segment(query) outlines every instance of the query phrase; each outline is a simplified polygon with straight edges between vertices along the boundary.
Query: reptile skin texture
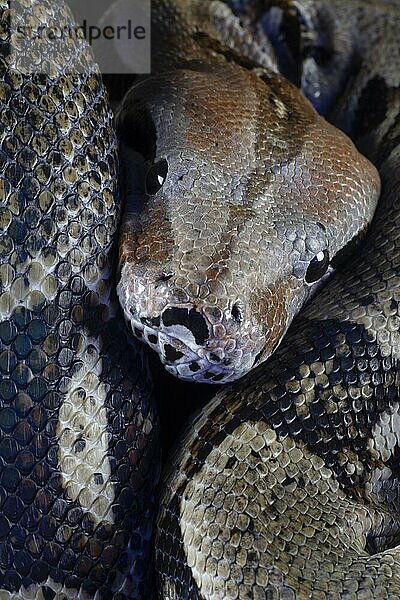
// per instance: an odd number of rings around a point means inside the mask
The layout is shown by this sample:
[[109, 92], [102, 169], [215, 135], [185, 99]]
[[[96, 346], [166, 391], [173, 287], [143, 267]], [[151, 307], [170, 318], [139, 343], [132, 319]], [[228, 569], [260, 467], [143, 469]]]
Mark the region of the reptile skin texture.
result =
[[141, 201], [139, 192], [126, 206], [121, 232], [118, 295], [126, 317], [135, 335], [155, 349], [169, 372], [183, 379], [211, 383], [224, 383], [236, 379], [268, 358], [278, 345], [291, 322], [320, 281], [306, 282], [306, 273], [311, 261], [324, 253], [331, 258], [369, 224], [380, 192], [377, 171], [355, 148], [350, 140], [320, 117], [294, 85], [268, 67], [275, 63], [265, 55], [262, 68], [248, 56], [237, 53], [248, 48], [228, 48], [212, 28], [214, 13], [224, 13], [229, 24], [229, 9], [219, 2], [185, 1], [153, 2], [153, 51], [152, 76], [134, 86], [121, 103], [117, 116], [117, 130], [126, 146], [143, 156], [142, 172], [163, 160], [168, 162], [168, 174], [161, 190]]
[[[10, 25], [53, 28], [74, 25], [66, 5], [45, 0], [22, 0], [11, 3], [0, 0], [0, 229], [0, 599], [5, 600], [129, 599], [146, 597], [145, 587], [148, 572], [154, 491], [158, 476], [158, 420], [153, 406], [151, 382], [140, 347], [128, 340], [115, 296], [113, 278], [114, 242], [121, 206], [116, 190], [118, 166], [116, 137], [105, 91], [87, 44], [78, 38], [58, 41], [50, 52], [46, 35], [37, 41], [36, 54], [29, 54], [24, 37], [10, 33]], [[32, 72], [27, 68], [26, 57], [32, 58]]]
[[250, 28], [259, 22], [274, 48], [279, 67], [332, 122], [343, 128], [379, 170], [383, 190], [368, 235], [352, 256], [346, 256], [327, 285], [300, 313], [272, 358], [238, 381], [222, 389], [206, 407], [191, 419], [167, 464], [157, 525], [156, 558], [159, 597], [170, 600], [291, 599], [399, 600], [400, 596], [400, 405], [399, 401], [400, 317], [400, 145], [400, 3], [394, 2], [297, 1], [289, 2], [231, 2], [233, 9]]
[[[122, 314], [135, 335], [157, 351], [168, 370], [182, 379], [213, 383], [240, 380], [223, 388], [207, 406], [190, 420], [163, 474], [155, 544], [158, 597], [170, 600], [400, 599], [399, 445], [400, 441], [399, 365], [400, 349], [399, 268], [400, 5], [399, 0], [210, 0], [153, 0], [153, 75], [139, 80], [125, 98], [115, 116], [123, 169], [119, 191], [117, 140], [107, 95], [87, 44], [78, 38], [55, 41], [52, 51], [43, 37], [29, 57], [38, 67], [27, 72], [25, 39], [10, 35], [10, 23], [54, 28], [74, 23], [64, 3], [47, 0], [0, 0], [0, 529], [0, 600], [152, 600], [153, 518], [159, 468], [158, 423], [143, 346], [129, 338]], [[337, 260], [336, 272], [326, 284], [331, 259]], [[121, 224], [119, 256], [115, 238]], [[126, 209], [121, 221], [121, 190]]]

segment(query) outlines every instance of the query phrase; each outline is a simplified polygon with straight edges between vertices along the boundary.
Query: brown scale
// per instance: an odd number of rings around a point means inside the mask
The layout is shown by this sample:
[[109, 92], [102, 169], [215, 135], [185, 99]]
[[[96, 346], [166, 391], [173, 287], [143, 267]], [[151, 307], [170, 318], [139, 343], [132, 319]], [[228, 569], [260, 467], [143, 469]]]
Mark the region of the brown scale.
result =
[[[225, 388], [189, 422], [165, 474], [156, 542], [159, 595], [167, 599], [196, 598], [318, 599], [355, 598], [395, 600], [400, 597], [399, 545], [399, 478], [398, 467], [400, 415], [398, 400], [400, 342], [399, 211], [398, 140], [395, 134], [399, 111], [398, 92], [383, 93], [399, 83], [398, 31], [400, 14], [396, 2], [385, 3], [377, 13], [376, 3], [350, 3], [343, 0], [319, 3], [308, 0], [298, 2], [290, 18], [302, 20], [299, 33], [308, 25], [320, 26], [322, 16], [337, 27], [337, 49], [344, 37], [346, 49], [356, 39], [361, 69], [355, 73], [333, 117], [356, 136], [359, 125], [363, 125], [360, 147], [379, 165], [383, 194], [369, 235], [351, 259], [347, 257], [339, 273], [304, 310], [271, 360], [233, 385]], [[372, 94], [368, 84], [378, 73], [384, 83], [378, 108], [364, 100]], [[266, 11], [271, 5], [280, 6], [289, 15], [293, 2], [257, 2], [256, 7]], [[343, 178], [363, 175], [344, 165]], [[322, 83], [327, 76], [322, 66], [317, 64]], [[323, 158], [325, 162], [332, 153], [328, 145]], [[318, 39], [318, 28], [306, 37]]]
[[[350, 141], [321, 119], [301, 94], [278, 75], [254, 64], [253, 72], [216, 50], [213, 59], [184, 62], [199, 52], [194, 41], [192, 50], [182, 63], [167, 64], [167, 54], [152, 66], [161, 74], [137, 84], [127, 95], [118, 111], [117, 126], [125, 144], [144, 154], [146, 160], [169, 159], [169, 171], [163, 188], [153, 196], [143, 198], [144, 211], [127, 215], [122, 226], [118, 294], [128, 322], [142, 335], [141, 321], [153, 322], [149, 336], [167, 336], [168, 344], [181, 352], [184, 343], [188, 351], [175, 362], [164, 355], [162, 344], [157, 342], [160, 357], [170, 371], [184, 379], [209, 380], [209, 371], [224, 382], [239, 378], [252, 367], [257, 357], [266, 359], [310, 293], [300, 276], [293, 277], [291, 262], [298, 260], [293, 239], [304, 234], [306, 240], [315, 235], [307, 229], [316, 218], [324, 223], [319, 234], [320, 251], [328, 246], [331, 257], [364, 227], [371, 217], [379, 186], [375, 170], [355, 149]], [[211, 331], [207, 343], [199, 346], [181, 337], [179, 317], [174, 329], [155, 324], [166, 310], [183, 309], [190, 311], [194, 307]], [[287, 282], [286, 321], [281, 314], [280, 331], [275, 328], [272, 341], [266, 337], [265, 321], [274, 322], [277, 310], [273, 294], [266, 294], [273, 302], [255, 301], [249, 298], [250, 290], [273, 290], [279, 281]], [[218, 370], [209, 364], [208, 350], [225, 349], [227, 370]], [[217, 337], [207, 321], [207, 311], [216, 308], [222, 313]], [[277, 238], [275, 231], [277, 222], [282, 228], [293, 227], [293, 237]], [[244, 307], [242, 323], [239, 328], [232, 312], [239, 302]], [[190, 295], [181, 305], [174, 305], [177, 287]], [[210, 272], [219, 285], [217, 294], [206, 287]], [[162, 287], [158, 283], [161, 273], [172, 272], [173, 276]], [[195, 374], [183, 365], [191, 360], [202, 366]], [[231, 286], [218, 272], [230, 270]], [[308, 250], [302, 261], [312, 260], [312, 251]], [[160, 10], [168, 10], [168, 4], [161, 5]], [[260, 313], [259, 306], [265, 306], [266, 312]], [[175, 48], [176, 57], [182, 49]], [[143, 136], [146, 130], [151, 140]], [[257, 315], [251, 308], [257, 305]]]

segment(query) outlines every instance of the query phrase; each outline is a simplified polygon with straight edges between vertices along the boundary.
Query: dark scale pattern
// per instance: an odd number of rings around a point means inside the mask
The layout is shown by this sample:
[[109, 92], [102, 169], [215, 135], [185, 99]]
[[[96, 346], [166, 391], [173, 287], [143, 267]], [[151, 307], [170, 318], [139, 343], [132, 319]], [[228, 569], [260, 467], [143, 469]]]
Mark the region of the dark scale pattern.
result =
[[[239, 589], [262, 598], [270, 592], [278, 598], [295, 598], [295, 590], [318, 591], [327, 574], [340, 562], [325, 588], [339, 598], [351, 585], [351, 579], [357, 578], [357, 591], [366, 593], [371, 575], [381, 562], [392, 565], [397, 555], [388, 551], [385, 558], [376, 554], [399, 544], [400, 522], [392, 516], [392, 508], [399, 509], [398, 501], [388, 492], [378, 508], [376, 490], [372, 482], [381, 472], [380, 489], [385, 491], [384, 465], [390, 469], [394, 480], [399, 476], [393, 465], [398, 449], [385, 462], [377, 454], [381, 446], [376, 434], [385, 415], [398, 414], [397, 394], [399, 379], [397, 362], [383, 358], [377, 345], [364, 327], [355, 323], [333, 321], [300, 321], [289, 336], [288, 343], [269, 364], [269, 370], [260, 368], [233, 387], [224, 389], [193, 421], [181, 444], [181, 449], [173, 461], [158, 522], [157, 561], [162, 598], [202, 598], [198, 584], [209, 575], [217, 598], [219, 589], [230, 598], [229, 589]], [[362, 545], [359, 552], [348, 551], [345, 564], [350, 568], [350, 576], [344, 571], [339, 559], [349, 543], [352, 515], [361, 521], [354, 531], [359, 531]], [[241, 581], [243, 571], [235, 569], [239, 554], [244, 567], [265, 584], [265, 589]], [[224, 547], [219, 576], [211, 570], [211, 564], [219, 559], [215, 539], [222, 539]], [[295, 566], [284, 583], [276, 581], [274, 568], [283, 574], [291, 564]], [[304, 560], [313, 548], [315, 543], [314, 569], [308, 573]], [[398, 591], [396, 575], [393, 596], [379, 596], [395, 598]], [[256, 551], [251, 562], [250, 549], [254, 544]], [[347, 520], [346, 534], [339, 532]], [[388, 585], [383, 575], [378, 584]], [[298, 541], [291, 542], [294, 533], [298, 534]], [[304, 580], [300, 580], [299, 567], [304, 573]], [[274, 536], [267, 536], [268, 527]], [[267, 551], [267, 560], [260, 558]], [[290, 521], [297, 524], [291, 530]], [[366, 561], [362, 569], [359, 560]]]
[[[0, 424], [0, 595], [2, 600], [41, 598], [58, 600], [78, 597], [119, 600], [146, 597], [154, 491], [158, 475], [157, 417], [152, 402], [151, 385], [142, 351], [128, 340], [112, 289], [113, 242], [118, 221], [116, 141], [104, 88], [85, 42], [71, 39], [50, 54], [45, 38], [39, 42], [39, 55], [49, 60], [40, 73], [23, 71], [24, 46], [20, 40], [16, 56], [8, 53], [7, 23], [10, 17], [8, 3], [0, 1], [1, 80], [0, 85], [0, 110], [3, 127], [0, 136]], [[39, 25], [72, 24], [72, 17], [63, 3], [36, 0], [12, 3], [17, 23]]]
[[[271, 360], [231, 386], [223, 388], [210, 403], [192, 418], [166, 469], [157, 530], [156, 551], [159, 597], [171, 600], [298, 599], [397, 600], [400, 596], [400, 474], [398, 464], [400, 453], [400, 265], [399, 85], [400, 57], [398, 40], [399, 18], [398, 2], [367, 3], [336, 0], [321, 2], [306, 0], [295, 2], [249, 2], [231, 3], [246, 16], [248, 7], [267, 11], [268, 26], [283, 33], [282, 15], [301, 20], [299, 46], [328, 38], [334, 45], [331, 55], [311, 53], [298, 58], [302, 89], [311, 99], [331, 101], [345, 88], [332, 117], [352, 134], [369, 158], [378, 164], [383, 190], [369, 234], [354, 256], [346, 259], [334, 277], [297, 318]], [[342, 84], [357, 45], [357, 68], [347, 86]], [[335, 29], [324, 31], [322, 18]], [[366, 101], [374, 95], [380, 96], [378, 104]]]

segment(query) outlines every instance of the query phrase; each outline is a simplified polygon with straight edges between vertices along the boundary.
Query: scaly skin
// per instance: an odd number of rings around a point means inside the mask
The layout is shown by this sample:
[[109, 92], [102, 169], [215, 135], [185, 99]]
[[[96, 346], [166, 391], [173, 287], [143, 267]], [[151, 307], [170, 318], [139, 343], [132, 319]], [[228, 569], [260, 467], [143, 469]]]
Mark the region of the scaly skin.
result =
[[[352, 66], [352, 77], [341, 88], [342, 96], [338, 103], [333, 96], [325, 103], [336, 123], [342, 124], [379, 168], [383, 192], [366, 242], [296, 320], [272, 359], [217, 395], [205, 409], [192, 420], [179, 443], [162, 485], [164, 490], [158, 519], [157, 562], [160, 599], [232, 600], [237, 598], [397, 600], [400, 596], [400, 526], [399, 499], [400, 405], [399, 401], [400, 317], [400, 167], [399, 127], [400, 119], [399, 4], [387, 1], [378, 9], [375, 2], [305, 1], [290, 2], [260, 2], [265, 22], [271, 36], [280, 14], [268, 12], [273, 4], [290, 16], [307, 23], [299, 48], [329, 31], [318, 28], [323, 20], [334, 24], [348, 41], [347, 48], [357, 47], [359, 55], [345, 57]], [[309, 57], [298, 68], [304, 91], [311, 99], [318, 88], [329, 92], [328, 65], [315, 62], [313, 77]]]
[[[152, 517], [152, 500], [158, 472], [157, 419], [152, 402], [150, 381], [141, 350], [128, 340], [113, 289], [113, 246], [120, 210], [115, 184], [117, 179], [117, 144], [104, 87], [86, 42], [74, 39], [58, 43], [52, 55], [45, 36], [37, 42], [36, 54], [25, 47], [23, 39], [12, 39], [17, 52], [10, 55], [8, 24], [55, 27], [73, 24], [71, 15], [62, 2], [52, 3], [48, 0], [23, 0], [10, 3], [0, 0], [0, 127], [0, 206], [0, 594], [2, 600], [54, 599], [128, 599], [146, 597], [144, 585], [148, 570]], [[44, 69], [38, 67], [31, 73], [23, 70], [27, 57], [33, 61], [37, 55], [45, 61]]]
[[161, 190], [149, 196], [139, 189], [128, 199], [121, 230], [118, 295], [126, 317], [135, 335], [155, 349], [168, 370], [182, 379], [222, 384], [238, 378], [268, 358], [277, 347], [293, 318], [319, 283], [305, 281], [309, 263], [325, 251], [332, 259], [339, 250], [366, 228], [372, 217], [380, 189], [376, 168], [359, 154], [349, 139], [321, 118], [294, 86], [272, 70], [275, 60], [263, 53], [258, 45], [252, 51], [238, 21], [221, 2], [159, 0], [153, 4], [153, 74], [133, 87], [119, 106], [116, 126], [125, 148], [128, 177], [135, 160], [144, 176], [150, 165], [166, 159], [169, 171]]

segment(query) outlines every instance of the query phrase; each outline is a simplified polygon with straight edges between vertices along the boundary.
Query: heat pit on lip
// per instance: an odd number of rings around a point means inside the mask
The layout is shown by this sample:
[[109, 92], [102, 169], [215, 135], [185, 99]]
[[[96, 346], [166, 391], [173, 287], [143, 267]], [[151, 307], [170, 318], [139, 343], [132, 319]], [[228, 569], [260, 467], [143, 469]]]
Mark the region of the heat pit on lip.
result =
[[146, 342], [152, 347], [158, 347], [159, 345], [159, 338], [158, 333], [154, 330], [150, 328], [146, 327], [144, 327], [143, 332], [143, 337]]

